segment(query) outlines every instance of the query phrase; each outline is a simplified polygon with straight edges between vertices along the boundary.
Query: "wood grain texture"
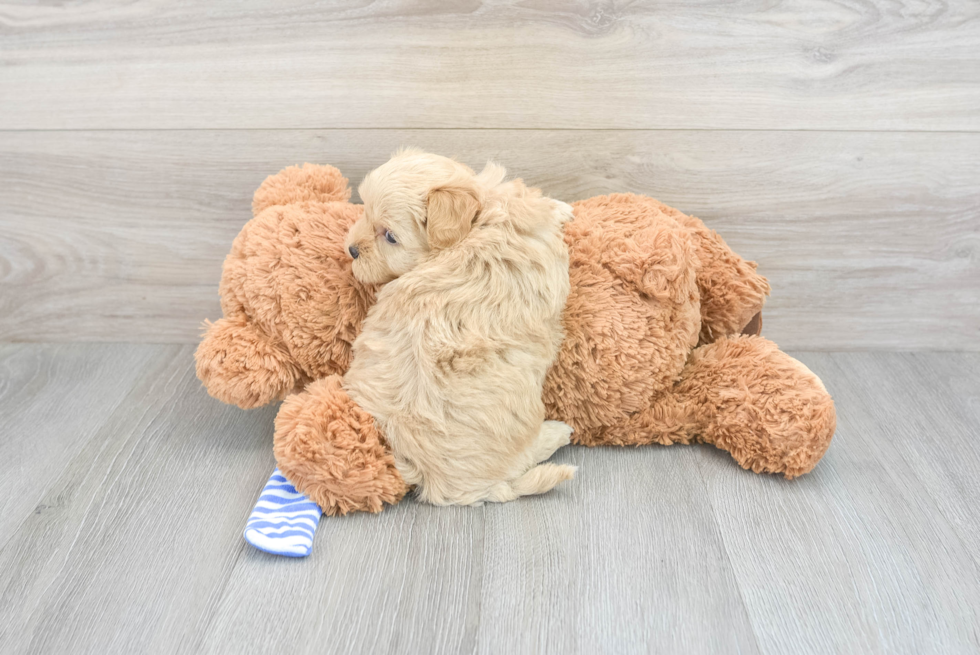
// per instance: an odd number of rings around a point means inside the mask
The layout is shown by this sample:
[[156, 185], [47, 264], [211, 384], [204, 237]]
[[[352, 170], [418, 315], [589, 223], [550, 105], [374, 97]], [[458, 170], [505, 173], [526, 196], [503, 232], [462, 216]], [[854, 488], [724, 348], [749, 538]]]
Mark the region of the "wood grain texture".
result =
[[[3, 347], [0, 359], [48, 361], [56, 351], [63, 371], [121, 369], [149, 362], [121, 404], [101, 400], [109, 417], [49, 482], [40, 505], [0, 543], [0, 653], [86, 652], [325, 653], [647, 653], [975, 653], [980, 647], [980, 562], [976, 547], [980, 524], [975, 502], [980, 468], [980, 354], [797, 353], [824, 381], [837, 400], [840, 429], [827, 455], [814, 472], [791, 482], [740, 470], [726, 453], [702, 446], [623, 449], [565, 448], [556, 458], [581, 466], [577, 479], [544, 496], [479, 508], [435, 508], [408, 500], [379, 514], [323, 519], [309, 559], [294, 560], [266, 555], [244, 545], [240, 531], [272, 465], [270, 441], [274, 408], [247, 413], [207, 398], [193, 377], [190, 347], [133, 345], [64, 347], [27, 344]], [[46, 385], [27, 383], [18, 402], [1, 404], [7, 422], [47, 424]], [[69, 396], [93, 384], [111, 398], [111, 377], [60, 375]], [[66, 449], [88, 418], [74, 410], [60, 432]]]
[[[980, 649], [980, 563], [977, 558], [976, 474], [980, 469], [980, 448], [975, 438], [980, 426], [962, 395], [949, 396], [943, 382], [954, 356], [976, 370], [980, 362], [978, 355], [828, 354], [811, 353], [799, 357], [822, 377], [837, 402], [838, 430], [830, 450], [814, 472], [794, 482], [750, 475], [722, 465], [728, 457], [708, 450], [699, 451], [704, 479], [751, 620], [764, 652], [973, 653]], [[975, 399], [980, 388], [980, 375], [970, 375], [966, 395]]]
[[[586, 465], [576, 482], [546, 496], [481, 508], [435, 508], [407, 501], [378, 515], [323, 520], [309, 566], [300, 566], [248, 550], [239, 561], [209, 631], [204, 651], [218, 653], [260, 653], [278, 650], [301, 653], [329, 652], [346, 653], [422, 652], [431, 653], [634, 653], [655, 644], [658, 652], [758, 652], [690, 451], [651, 449], [638, 458], [635, 451], [567, 448], [555, 460]], [[255, 604], [261, 597], [277, 599], [275, 603]]]
[[701, 479], [693, 448], [599, 449], [578, 448], [562, 452], [562, 458], [580, 466], [575, 481], [533, 503], [487, 506], [479, 653], [760, 653]]
[[410, 130], [247, 131], [4, 133], [0, 143], [0, 340], [195, 342], [203, 319], [219, 317], [217, 290], [221, 264], [234, 236], [250, 216], [250, 196], [264, 177], [287, 165], [309, 161], [333, 163], [356, 183], [401, 143], [456, 155], [477, 167], [490, 156], [554, 197], [569, 201], [609, 192], [632, 191], [651, 195], [700, 218], [721, 233], [739, 254], [757, 260], [774, 289], [765, 313], [765, 334], [787, 348], [980, 350], [980, 134], [815, 133], [801, 132]]
[[321, 521], [312, 555], [305, 561], [288, 560], [247, 548], [237, 562], [202, 646], [202, 653], [265, 653], [272, 651], [304, 653], [474, 653], [481, 616], [481, 579], [484, 574], [485, 517], [483, 508], [438, 508], [407, 501], [378, 515], [358, 515]]
[[[100, 652], [195, 652], [234, 564], [244, 548], [241, 531], [255, 498], [255, 482], [272, 470], [271, 438], [274, 407], [247, 413], [220, 404], [206, 396], [193, 373], [192, 347], [143, 346], [144, 355], [157, 355], [165, 364], [145, 373], [100, 429], [61, 472], [55, 471], [42, 501], [0, 551], [0, 653]], [[74, 436], [69, 429], [61, 433], [62, 446], [70, 447]], [[24, 418], [45, 419], [28, 405]], [[17, 475], [21, 487], [31, 484], [33, 478]]]
[[152, 374], [176, 347], [154, 348], [133, 345], [65, 344], [34, 347], [6, 344], [0, 346], [0, 500], [0, 547], [31, 513], [41, 514], [52, 509], [48, 502], [60, 503], [58, 498], [44, 500], [50, 487], [78, 453], [100, 434], [100, 429], [116, 409], [122, 406], [139, 377]]
[[615, 3], [594, 0], [413, 2], [407, 1], [322, 3], [303, 0], [265, 5], [229, 1], [121, 3], [104, 0], [79, 4], [0, 4], [0, 88], [17, 102], [0, 102], [0, 129], [379, 127], [573, 128], [854, 129], [980, 130], [980, 8], [974, 3], [803, 0], [790, 3], [713, 0], [695, 3]]

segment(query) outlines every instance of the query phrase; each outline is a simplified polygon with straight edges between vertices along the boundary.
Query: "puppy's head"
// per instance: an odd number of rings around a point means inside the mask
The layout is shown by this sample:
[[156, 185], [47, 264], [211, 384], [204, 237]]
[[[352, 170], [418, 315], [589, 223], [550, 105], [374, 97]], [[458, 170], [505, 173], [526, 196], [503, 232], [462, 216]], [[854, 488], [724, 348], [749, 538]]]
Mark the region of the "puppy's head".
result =
[[365, 207], [364, 214], [349, 230], [346, 246], [353, 259], [353, 273], [360, 282], [372, 284], [384, 283], [408, 272], [432, 251], [450, 247], [467, 235], [481, 207], [483, 186], [470, 168], [447, 158], [413, 149], [399, 151], [386, 163], [368, 174], [358, 189]]

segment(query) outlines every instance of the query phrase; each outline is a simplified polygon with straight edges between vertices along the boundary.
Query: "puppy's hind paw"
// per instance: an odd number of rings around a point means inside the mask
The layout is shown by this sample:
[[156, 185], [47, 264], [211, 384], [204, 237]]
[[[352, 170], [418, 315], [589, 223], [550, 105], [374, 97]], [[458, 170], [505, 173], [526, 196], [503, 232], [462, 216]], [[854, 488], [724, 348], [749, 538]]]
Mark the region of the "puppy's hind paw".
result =
[[546, 420], [542, 425], [541, 435], [555, 444], [556, 449], [569, 444], [571, 435], [574, 431], [572, 427], [562, 421]]

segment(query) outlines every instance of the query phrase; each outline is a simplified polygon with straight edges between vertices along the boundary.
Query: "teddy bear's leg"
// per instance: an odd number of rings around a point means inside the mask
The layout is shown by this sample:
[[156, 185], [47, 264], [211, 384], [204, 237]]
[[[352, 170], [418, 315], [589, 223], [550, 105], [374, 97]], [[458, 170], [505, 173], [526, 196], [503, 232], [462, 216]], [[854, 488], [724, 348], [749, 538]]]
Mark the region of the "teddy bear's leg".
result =
[[197, 375], [207, 388], [209, 394], [223, 402], [235, 404], [244, 409], [255, 408], [284, 397], [307, 379], [283, 345], [275, 342], [244, 319], [223, 318], [208, 325], [206, 333], [195, 353]]
[[305, 390], [286, 399], [275, 420], [274, 453], [281, 473], [302, 493], [318, 504], [326, 515], [342, 515], [354, 511], [380, 512], [386, 503], [395, 504], [410, 490], [395, 466], [395, 462], [370, 414], [361, 409], [343, 390], [340, 376], [331, 376], [308, 385]]
[[697, 218], [678, 213], [677, 220], [691, 230], [699, 265], [697, 281], [701, 302], [701, 326], [699, 343], [703, 345], [728, 336], [734, 336], [741, 333], [758, 335], [761, 330], [761, 312], [770, 290], [768, 281], [756, 271], [756, 262], [746, 261], [733, 251], [717, 233], [709, 229]]
[[624, 425], [611, 429], [610, 442], [624, 444], [705, 442], [730, 452], [740, 465], [755, 472], [781, 473], [789, 479], [810, 471], [825, 453], [835, 432], [836, 418], [833, 401], [819, 378], [800, 362], [780, 351], [775, 344], [761, 337], [737, 336], [723, 339], [696, 349], [674, 387], [660, 395], [648, 409], [632, 416]]

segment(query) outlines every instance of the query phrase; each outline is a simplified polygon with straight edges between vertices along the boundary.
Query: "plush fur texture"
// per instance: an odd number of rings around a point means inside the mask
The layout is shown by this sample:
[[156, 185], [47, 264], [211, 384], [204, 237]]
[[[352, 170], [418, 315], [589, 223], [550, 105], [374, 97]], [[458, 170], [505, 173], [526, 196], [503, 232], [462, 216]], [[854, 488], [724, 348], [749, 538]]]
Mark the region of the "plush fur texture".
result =
[[[739, 464], [751, 470], [794, 477], [811, 470], [829, 446], [835, 427], [833, 402], [817, 377], [766, 339], [739, 335], [748, 326], [754, 331], [769, 288], [764, 278], [699, 221], [642, 195], [616, 194], [572, 203], [575, 219], [564, 226], [570, 261], [570, 291], [563, 317], [565, 337], [542, 392], [548, 416], [574, 426], [573, 442], [589, 445], [707, 442], [729, 451]], [[296, 391], [279, 410], [293, 418], [277, 421], [275, 448], [280, 467], [295, 486], [338, 514], [356, 510], [376, 511], [401, 497], [407, 487], [395, 468], [364, 466], [365, 475], [352, 474], [362, 450], [345, 451], [350, 442], [384, 444], [374, 427], [350, 421], [351, 402], [342, 389], [309, 382], [348, 370], [352, 345], [378, 289], [354, 279], [344, 237], [363, 209], [346, 201], [346, 180], [332, 167], [306, 165], [271, 176], [256, 193], [256, 217], [242, 230], [224, 267], [221, 289], [225, 317], [210, 326], [197, 353], [199, 375], [213, 396], [244, 407], [257, 406]], [[330, 461], [352, 462], [348, 469], [322, 464], [319, 447], [331, 452]], [[381, 481], [375, 490], [364, 493], [375, 473]], [[384, 461], [381, 451], [370, 462]]]
[[289, 168], [267, 179], [255, 193], [253, 203], [254, 219], [248, 222], [236, 238], [225, 261], [219, 290], [224, 317], [208, 325], [196, 355], [197, 373], [211, 395], [220, 400], [246, 409], [261, 406], [302, 389], [308, 382], [347, 371], [352, 355], [352, 347], [368, 309], [374, 302], [376, 286], [360, 284], [352, 274], [351, 259], [344, 245], [348, 230], [362, 214], [363, 206], [349, 204], [350, 190], [345, 179], [335, 167], [308, 165]]
[[695, 350], [671, 388], [657, 394], [645, 409], [629, 416], [625, 421], [607, 426], [592, 433], [593, 441], [583, 440], [586, 445], [621, 445], [709, 443], [729, 452], [740, 465], [757, 473], [782, 473], [788, 480], [812, 470], [828, 448], [836, 426], [835, 407], [821, 381], [801, 363], [780, 351], [774, 343], [764, 338], [743, 335], [725, 338]]
[[511, 501], [521, 495], [543, 493], [573, 475], [574, 467], [540, 463], [569, 442], [570, 428], [560, 422], [545, 422], [541, 392], [545, 377], [561, 341], [561, 316], [569, 290], [567, 253], [561, 226], [571, 218], [571, 208], [524, 186], [519, 180], [503, 183], [504, 169], [490, 165], [481, 176], [453, 160], [411, 149], [397, 153], [389, 162], [369, 174], [361, 187], [365, 215], [352, 227], [346, 243], [358, 255], [352, 265], [355, 276], [363, 282], [384, 283], [354, 345], [354, 357], [343, 384], [350, 398], [372, 415], [392, 450], [398, 471], [424, 501], [440, 505]]
[[564, 311], [565, 341], [543, 391], [549, 417], [564, 420], [575, 428], [573, 442], [588, 445], [647, 443], [654, 439], [628, 428], [633, 415], [646, 411], [674, 388], [696, 345], [710, 343], [718, 336], [735, 335], [760, 312], [770, 287], [757, 273], [755, 264], [744, 261], [728, 248], [722, 239], [699, 221], [653, 199], [631, 194], [612, 194], [575, 203], [575, 220], [565, 227], [565, 238], [570, 254], [571, 291]]
[[345, 514], [351, 511], [380, 511], [385, 503], [397, 503], [409, 490], [395, 466], [394, 458], [371, 416], [352, 401], [344, 390], [340, 376], [330, 376], [309, 384], [304, 394], [291, 396], [284, 402], [276, 418], [276, 433], [282, 436], [274, 441], [274, 453], [283, 474], [290, 480], [303, 480], [303, 490], [328, 515]]

